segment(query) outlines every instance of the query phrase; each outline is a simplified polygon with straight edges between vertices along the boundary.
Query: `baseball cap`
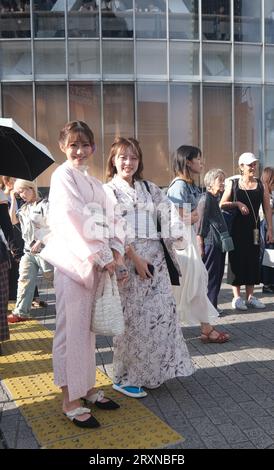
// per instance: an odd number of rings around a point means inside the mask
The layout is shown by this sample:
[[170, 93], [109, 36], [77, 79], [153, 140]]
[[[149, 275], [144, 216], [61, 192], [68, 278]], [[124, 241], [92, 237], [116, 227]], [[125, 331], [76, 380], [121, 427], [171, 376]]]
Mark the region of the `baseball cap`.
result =
[[258, 161], [258, 157], [257, 159], [254, 154], [250, 152], [246, 152], [240, 155], [238, 163], [239, 165], [244, 164], [248, 165], [256, 161]]

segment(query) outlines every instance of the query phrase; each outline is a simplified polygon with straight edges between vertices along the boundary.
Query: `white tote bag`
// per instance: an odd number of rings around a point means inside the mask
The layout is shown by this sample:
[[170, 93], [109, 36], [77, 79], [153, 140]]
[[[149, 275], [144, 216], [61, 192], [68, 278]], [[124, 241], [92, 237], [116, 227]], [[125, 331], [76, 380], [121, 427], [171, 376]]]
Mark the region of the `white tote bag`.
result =
[[269, 267], [274, 268], [274, 249], [267, 249], [267, 247], [264, 251], [263, 259], [262, 261], [262, 265], [265, 266]]
[[91, 331], [96, 334], [107, 336], [113, 336], [123, 334], [125, 328], [123, 312], [119, 292], [115, 272], [111, 277], [107, 270], [103, 271], [96, 291], [91, 320]]

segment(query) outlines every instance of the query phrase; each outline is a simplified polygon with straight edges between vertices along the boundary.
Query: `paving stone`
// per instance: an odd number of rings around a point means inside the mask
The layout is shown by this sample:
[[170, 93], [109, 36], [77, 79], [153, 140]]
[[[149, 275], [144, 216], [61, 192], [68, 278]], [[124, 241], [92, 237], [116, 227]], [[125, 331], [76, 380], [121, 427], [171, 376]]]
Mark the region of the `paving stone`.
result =
[[195, 406], [189, 407], [185, 406], [184, 408], [182, 405], [181, 409], [184, 414], [189, 420], [193, 420], [193, 418], [203, 418], [205, 415], [205, 411], [200, 407], [196, 404]]
[[[244, 403], [240, 403], [240, 407], [248, 414], [252, 417], [261, 416], [267, 416], [267, 412], [263, 407], [259, 406], [256, 402], [250, 401]], [[273, 408], [273, 413], [274, 411], [274, 406]]]
[[38, 443], [34, 440], [33, 435], [32, 437], [24, 439], [23, 439], [20, 437], [17, 442], [16, 449], [39, 449], [40, 447]]
[[226, 390], [222, 387], [218, 385], [219, 384], [215, 382], [210, 385], [207, 386], [207, 390], [208, 392], [214, 399], [222, 397], [228, 397], [228, 394]]
[[[183, 327], [183, 333], [197, 368], [195, 375], [170, 380], [158, 389], [151, 391], [142, 403], [185, 438], [185, 442], [179, 442], [167, 448], [188, 449], [202, 449], [229, 448], [233, 449], [274, 448], [274, 343], [273, 339], [274, 305], [269, 297], [261, 297], [260, 288], [255, 287], [255, 294], [268, 304], [264, 311], [249, 311], [245, 313], [231, 311], [231, 287], [223, 282], [220, 296], [220, 306], [225, 308], [225, 314], [217, 320], [216, 327], [231, 333], [231, 341], [224, 344], [203, 344], [199, 339], [200, 327]], [[20, 409], [16, 408], [14, 402], [10, 401], [8, 392], [2, 384], [0, 388], [0, 427], [3, 431], [5, 441], [0, 441], [0, 449], [3, 442], [11, 448], [34, 449], [39, 447], [31, 430], [21, 416]], [[112, 376], [112, 339], [98, 336], [96, 343], [96, 359], [100, 369]], [[33, 310], [34, 315], [47, 327], [54, 331], [55, 312], [54, 305], [54, 296], [48, 296], [51, 305], [43, 311]], [[48, 289], [40, 290], [46, 293]]]
[[[272, 406], [264, 410], [267, 416], [268, 413], [269, 414], [272, 416], [274, 416], [274, 406]], [[264, 416], [266, 415], [262, 415], [260, 416]]]
[[271, 408], [274, 406], [274, 399], [271, 397], [266, 396], [268, 395], [262, 394], [260, 395], [258, 395], [254, 396], [254, 400], [260, 405], [264, 408], [266, 409]]
[[254, 444], [256, 448], [261, 449], [265, 449], [274, 444], [274, 439], [272, 438], [268, 435], [261, 429], [257, 428], [257, 429], [248, 430], [244, 431], [244, 432], [250, 441]]
[[213, 423], [213, 424], [217, 425], [230, 423], [231, 424], [232, 422], [230, 417], [231, 416], [226, 413], [225, 413], [221, 407], [214, 407], [216, 408], [211, 408], [205, 409], [205, 411], [207, 415]]
[[221, 434], [216, 434], [213, 436], [203, 437], [203, 440], [205, 444], [208, 449], [230, 449], [231, 447], [230, 445]]
[[204, 408], [211, 408], [216, 406], [216, 401], [211, 396], [206, 393], [201, 393], [203, 394], [196, 394], [194, 397], [198, 405]]
[[252, 442], [248, 441], [243, 441], [245, 442], [232, 443], [230, 444], [232, 449], [256, 449], [256, 447]]
[[216, 428], [208, 417], [205, 417], [201, 418], [195, 418], [191, 421], [193, 426], [199, 434], [201, 436], [208, 436], [216, 434]]
[[231, 443], [245, 440], [245, 436], [238, 426], [237, 425], [229, 424], [223, 424], [218, 426], [217, 426], [219, 431], [220, 431], [228, 442]]
[[261, 428], [269, 434], [273, 435], [274, 433], [274, 417], [272, 416], [267, 416], [265, 417], [256, 417], [254, 418], [256, 422], [260, 425]]
[[212, 383], [212, 378], [208, 376], [206, 372], [204, 371], [198, 370], [195, 375], [198, 382], [205, 387], [208, 385]]
[[252, 429], [257, 428], [257, 424], [255, 420], [254, 420], [246, 413], [242, 411], [243, 412], [231, 412], [230, 415], [231, 419], [235, 425], [236, 424], [242, 430]]
[[231, 386], [226, 388], [226, 390], [227, 394], [231, 396], [233, 398], [239, 403], [240, 402], [244, 402], [249, 400], [250, 399], [249, 395], [242, 390], [242, 389], [235, 385], [236, 386]]

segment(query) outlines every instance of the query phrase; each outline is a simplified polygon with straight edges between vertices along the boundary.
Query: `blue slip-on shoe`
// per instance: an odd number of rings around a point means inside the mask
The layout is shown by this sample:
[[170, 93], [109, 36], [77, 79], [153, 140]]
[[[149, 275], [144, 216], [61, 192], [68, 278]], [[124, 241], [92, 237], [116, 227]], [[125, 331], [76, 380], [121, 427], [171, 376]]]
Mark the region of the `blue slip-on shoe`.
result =
[[125, 385], [117, 384], [113, 384], [112, 388], [117, 391], [130, 397], [137, 398], [142, 398], [147, 396], [147, 393], [140, 387]]

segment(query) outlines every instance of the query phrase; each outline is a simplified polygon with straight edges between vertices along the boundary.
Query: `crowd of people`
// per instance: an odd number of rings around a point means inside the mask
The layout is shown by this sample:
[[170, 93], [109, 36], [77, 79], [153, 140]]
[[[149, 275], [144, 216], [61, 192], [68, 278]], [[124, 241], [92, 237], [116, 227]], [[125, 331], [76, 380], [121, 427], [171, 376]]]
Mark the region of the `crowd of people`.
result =
[[[1, 230], [0, 235], [0, 344], [9, 338], [8, 322], [15, 323], [31, 319], [31, 309], [39, 270], [48, 278], [54, 277], [56, 301], [56, 328], [53, 343], [53, 359], [54, 383], [62, 389], [62, 410], [66, 417], [78, 427], [95, 428], [101, 426], [90, 410], [91, 404], [109, 412], [119, 408], [118, 404], [96, 389], [95, 335], [90, 329], [92, 310], [98, 285], [104, 271], [117, 277], [125, 325], [124, 333], [113, 338], [113, 389], [132, 398], [141, 398], [147, 395], [147, 390], [159, 387], [168, 379], [192, 375], [195, 369], [182, 333], [181, 324], [200, 325], [202, 343], [224, 343], [230, 340], [230, 335], [215, 328], [214, 322], [221, 313], [218, 307], [218, 296], [223, 278], [226, 252], [229, 258], [229, 276], [233, 293], [232, 308], [239, 310], [266, 307], [254, 294], [254, 286], [262, 281], [264, 292], [274, 292], [274, 277], [262, 264], [263, 247], [271, 248], [273, 241], [272, 228], [274, 169], [265, 168], [260, 179], [256, 177], [257, 158], [251, 153], [243, 153], [239, 159], [240, 176], [225, 181], [224, 170], [217, 168], [209, 170], [204, 177], [204, 193], [194, 181], [201, 174], [204, 167], [200, 148], [187, 145], [179, 146], [173, 158], [174, 177], [166, 193], [151, 181], [145, 180], [142, 150], [136, 138], [116, 137], [111, 146], [106, 169], [107, 181], [104, 185], [91, 174], [90, 166], [95, 149], [94, 133], [84, 121], [71, 121], [60, 131], [59, 145], [67, 160], [55, 170], [51, 178], [49, 198], [41, 198], [34, 182], [3, 177], [0, 193]], [[15, 309], [7, 315], [10, 257], [17, 268], [18, 284]], [[14, 238], [18, 230], [24, 245], [20, 249]], [[96, 216], [96, 207], [104, 214], [104, 223]], [[232, 222], [228, 225], [223, 210], [230, 212]], [[170, 261], [176, 273], [175, 277], [170, 274]], [[245, 299], [241, 297], [241, 286], [245, 286]]]

